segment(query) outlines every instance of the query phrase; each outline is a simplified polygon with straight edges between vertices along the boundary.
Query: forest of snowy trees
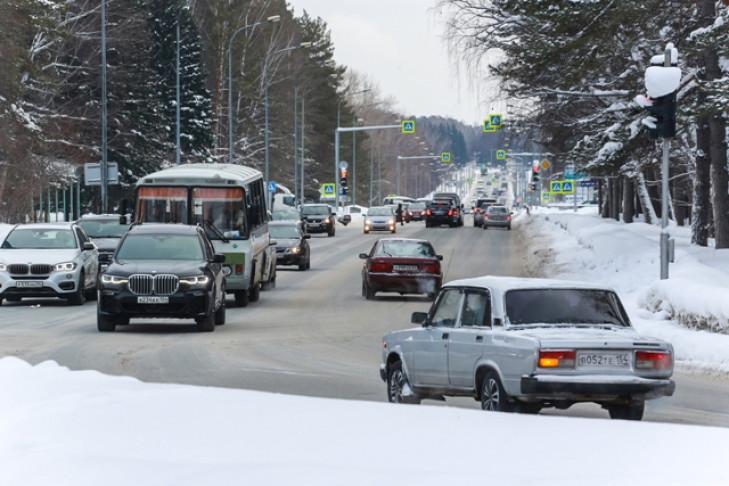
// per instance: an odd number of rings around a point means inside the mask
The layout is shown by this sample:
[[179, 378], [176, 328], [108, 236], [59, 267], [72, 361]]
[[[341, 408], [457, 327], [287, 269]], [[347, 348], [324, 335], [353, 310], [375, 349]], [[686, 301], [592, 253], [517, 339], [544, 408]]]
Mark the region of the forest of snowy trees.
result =
[[[178, 152], [182, 162], [232, 162], [263, 168], [265, 92], [269, 92], [271, 179], [295, 190], [303, 198], [316, 198], [320, 185], [333, 180], [334, 131], [338, 125], [391, 123], [404, 118], [418, 119], [418, 138], [392, 133], [342, 133], [341, 157], [358, 162], [350, 180], [357, 204], [370, 205], [394, 186], [396, 156], [451, 151], [456, 166], [485, 162], [497, 147], [516, 153], [535, 143], [550, 156], [555, 173], [569, 165], [600, 182], [603, 217], [655, 223], [660, 219], [661, 144], [649, 139], [641, 122], [648, 114], [632, 100], [645, 92], [644, 75], [651, 58], [672, 42], [678, 49], [682, 80], [678, 95], [677, 134], [670, 144], [670, 219], [681, 225], [691, 225], [695, 244], [729, 248], [729, 181], [726, 118], [729, 101], [729, 15], [725, 0], [666, 1], [594, 0], [577, 1], [519, 0], [439, 0], [436, 7], [448, 18], [447, 35], [454, 64], [498, 80], [498, 89], [488, 95], [511, 106], [502, 131], [490, 138], [454, 119], [395, 112], [396, 100], [382, 96], [375, 81], [333, 61], [334, 47], [325, 20], [295, 14], [285, 0], [3, 0], [0, 11], [0, 222], [26, 220], [42, 196], [80, 184], [84, 164], [101, 161], [105, 147], [107, 160], [118, 163], [121, 184], [108, 187], [112, 207], [133, 195], [134, 182], [141, 176], [175, 162]], [[434, 188], [444, 171], [438, 163], [419, 163], [403, 170], [400, 185], [406, 195], [417, 197]], [[106, 143], [102, 145], [102, 4], [105, 8], [106, 106]], [[99, 190], [84, 188], [81, 201], [85, 210], [99, 211]], [[177, 140], [177, 88], [179, 92], [179, 146]], [[302, 160], [306, 176], [299, 180]]]

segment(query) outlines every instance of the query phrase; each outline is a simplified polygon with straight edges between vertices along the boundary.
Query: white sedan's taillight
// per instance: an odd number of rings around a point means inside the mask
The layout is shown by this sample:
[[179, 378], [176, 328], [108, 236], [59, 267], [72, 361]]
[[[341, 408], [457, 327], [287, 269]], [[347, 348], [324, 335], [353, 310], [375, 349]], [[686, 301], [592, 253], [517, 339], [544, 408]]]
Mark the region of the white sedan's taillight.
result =
[[672, 356], [670, 352], [642, 351], [637, 351], [635, 355], [635, 369], [646, 370], [657, 370], [670, 369], [672, 365]]
[[575, 350], [540, 350], [539, 353], [538, 366], [541, 368], [574, 368], [576, 355]]

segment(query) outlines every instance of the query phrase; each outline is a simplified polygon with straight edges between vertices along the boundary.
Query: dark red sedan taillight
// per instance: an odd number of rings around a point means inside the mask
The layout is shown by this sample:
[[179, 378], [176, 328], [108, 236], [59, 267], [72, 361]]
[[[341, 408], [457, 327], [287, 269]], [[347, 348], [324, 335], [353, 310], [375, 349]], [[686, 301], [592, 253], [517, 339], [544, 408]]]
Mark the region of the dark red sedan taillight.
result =
[[440, 273], [440, 263], [436, 261], [436, 262], [431, 263], [427, 263], [421, 266], [421, 272], [424, 273], [436, 274]]
[[379, 262], [372, 262], [369, 267], [369, 271], [372, 273], [385, 273], [390, 271], [391, 269], [391, 265], [387, 263]]

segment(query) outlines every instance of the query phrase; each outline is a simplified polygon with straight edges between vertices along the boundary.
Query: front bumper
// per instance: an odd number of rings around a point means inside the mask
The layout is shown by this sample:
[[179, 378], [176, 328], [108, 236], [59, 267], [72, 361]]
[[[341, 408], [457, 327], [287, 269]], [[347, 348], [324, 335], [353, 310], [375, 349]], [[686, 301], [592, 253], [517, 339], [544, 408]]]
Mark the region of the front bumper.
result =
[[119, 291], [102, 288], [99, 292], [98, 301], [98, 311], [100, 315], [107, 317], [116, 317], [167, 318], [202, 318], [207, 316], [213, 296], [211, 291], [201, 289], [191, 290], [187, 292], [178, 292], [169, 296], [169, 302], [165, 304], [144, 304], [138, 302], [138, 296], [126, 291]]
[[[8, 273], [0, 274], [0, 298], [21, 298], [30, 297], [65, 298], [72, 297], [78, 290], [80, 269], [69, 272], [54, 272], [49, 275], [44, 277], [28, 278], [13, 278]], [[31, 287], [24, 287], [24, 285], [34, 285]]]

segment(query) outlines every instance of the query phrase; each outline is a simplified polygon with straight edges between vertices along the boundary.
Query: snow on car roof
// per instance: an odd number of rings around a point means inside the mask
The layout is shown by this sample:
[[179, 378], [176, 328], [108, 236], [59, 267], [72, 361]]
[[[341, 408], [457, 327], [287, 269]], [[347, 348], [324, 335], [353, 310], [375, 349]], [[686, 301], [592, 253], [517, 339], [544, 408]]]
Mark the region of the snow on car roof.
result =
[[583, 281], [541, 278], [504, 277], [498, 276], [483, 276], [471, 278], [450, 281], [442, 287], [461, 286], [480, 287], [489, 288], [503, 292], [513, 289], [538, 288], [570, 288], [593, 289], [603, 289], [614, 290], [610, 287]]

